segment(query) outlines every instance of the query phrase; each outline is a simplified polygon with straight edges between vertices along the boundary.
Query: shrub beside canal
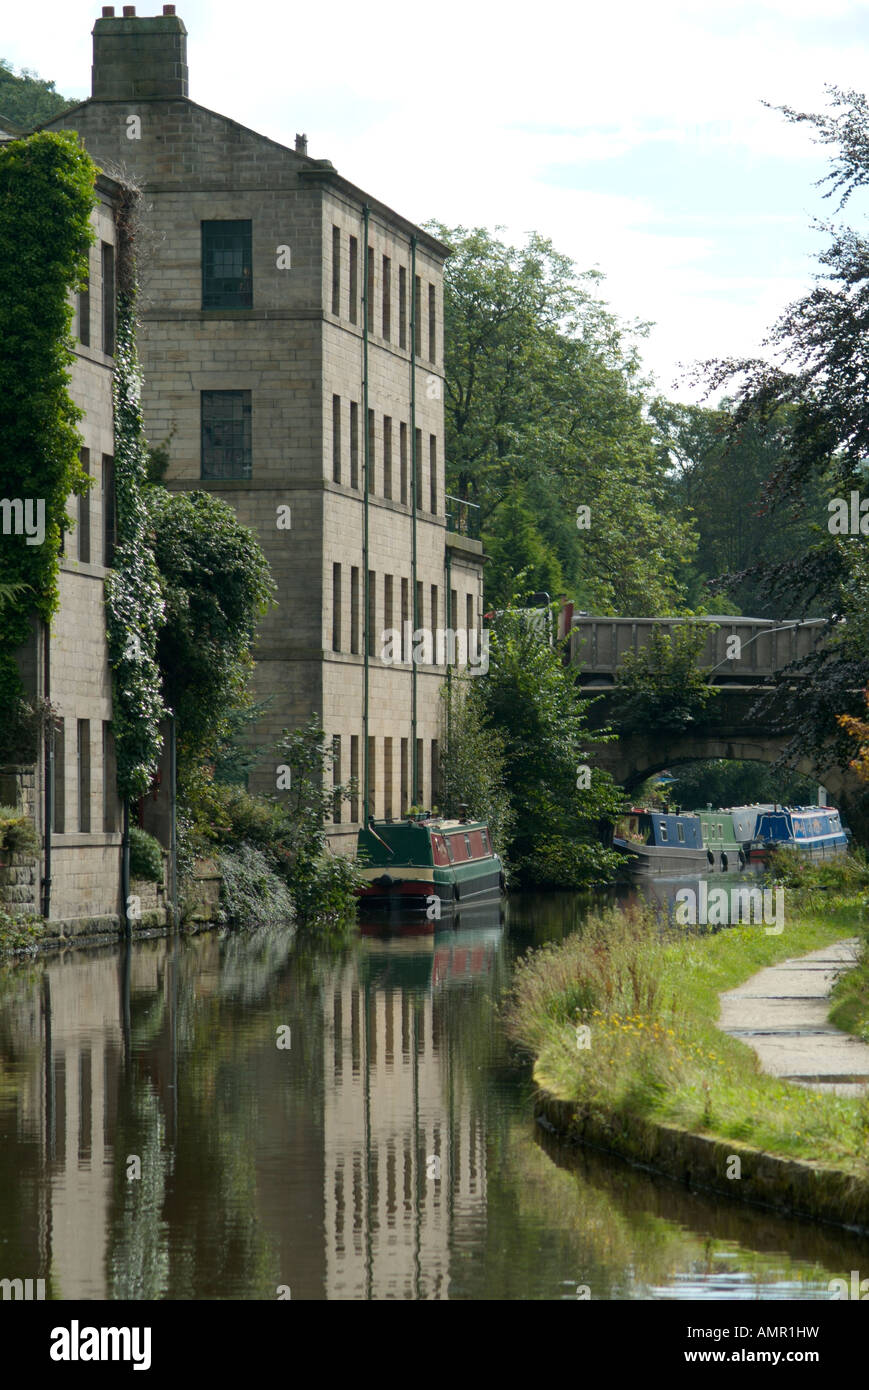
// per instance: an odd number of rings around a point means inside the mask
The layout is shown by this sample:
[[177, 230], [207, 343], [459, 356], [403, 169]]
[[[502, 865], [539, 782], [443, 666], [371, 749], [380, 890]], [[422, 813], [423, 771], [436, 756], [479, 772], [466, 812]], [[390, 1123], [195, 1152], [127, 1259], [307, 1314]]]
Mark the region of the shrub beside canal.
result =
[[648, 1121], [679, 1127], [689, 1133], [739, 1142], [784, 1157], [826, 1162], [865, 1178], [869, 1172], [869, 1142], [859, 1101], [802, 1088], [762, 1073], [753, 1049], [717, 1029], [721, 992], [744, 981], [761, 968], [854, 934], [854, 902], [826, 913], [823, 920], [810, 914], [789, 920], [782, 935], [767, 934], [760, 925], [742, 925], [704, 936], [661, 931], [653, 916], [610, 909], [590, 919], [581, 932], [532, 954], [519, 966], [506, 1016], [511, 1036], [536, 1057], [535, 1078], [540, 1087], [598, 1125], [623, 1130]]
[[43, 918], [34, 914], [12, 915], [0, 907], [0, 955], [13, 954], [29, 950], [34, 947], [44, 935], [45, 923]]

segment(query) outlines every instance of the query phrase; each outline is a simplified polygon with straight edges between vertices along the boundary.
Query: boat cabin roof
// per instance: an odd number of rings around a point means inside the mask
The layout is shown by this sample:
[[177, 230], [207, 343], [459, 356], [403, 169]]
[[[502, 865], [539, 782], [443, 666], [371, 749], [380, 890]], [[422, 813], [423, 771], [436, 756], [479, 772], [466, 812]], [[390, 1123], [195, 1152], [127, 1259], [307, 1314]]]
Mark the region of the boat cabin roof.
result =
[[370, 864], [395, 864], [430, 865], [434, 863], [444, 866], [456, 861], [494, 857], [494, 852], [487, 822], [428, 817], [416, 819], [370, 821], [368, 826], [360, 828], [358, 836], [358, 853]]

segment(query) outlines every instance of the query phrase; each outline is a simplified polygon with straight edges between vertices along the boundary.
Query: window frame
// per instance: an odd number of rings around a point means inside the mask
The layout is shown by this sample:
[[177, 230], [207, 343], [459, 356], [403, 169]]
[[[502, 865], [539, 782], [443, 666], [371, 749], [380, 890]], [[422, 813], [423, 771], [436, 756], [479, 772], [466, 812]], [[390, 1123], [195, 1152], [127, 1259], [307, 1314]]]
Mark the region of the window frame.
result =
[[[252, 244], [252, 218], [242, 219], [200, 219], [201, 300], [202, 312], [215, 312], [253, 309]], [[208, 239], [221, 234], [206, 229], [220, 228], [246, 228], [246, 232], [239, 233], [242, 240], [241, 255], [241, 273], [237, 275], [217, 275], [211, 272]], [[237, 281], [240, 288], [226, 289], [226, 282]], [[218, 292], [213, 286], [218, 280], [224, 287]], [[223, 235], [228, 236], [232, 234], [224, 230]]]
[[[252, 477], [252, 392], [248, 390], [200, 390], [200, 481], [249, 481]], [[241, 447], [211, 442], [206, 447], [206, 426], [212, 427], [216, 424], [236, 423], [228, 418], [206, 420], [206, 398], [210, 404], [217, 398], [231, 398], [239, 399], [242, 408], [241, 425], [244, 438]], [[225, 454], [229, 452], [240, 452], [246, 456], [240, 472], [227, 472], [225, 463], [223, 471], [206, 471], [206, 448], [213, 450], [220, 450]]]

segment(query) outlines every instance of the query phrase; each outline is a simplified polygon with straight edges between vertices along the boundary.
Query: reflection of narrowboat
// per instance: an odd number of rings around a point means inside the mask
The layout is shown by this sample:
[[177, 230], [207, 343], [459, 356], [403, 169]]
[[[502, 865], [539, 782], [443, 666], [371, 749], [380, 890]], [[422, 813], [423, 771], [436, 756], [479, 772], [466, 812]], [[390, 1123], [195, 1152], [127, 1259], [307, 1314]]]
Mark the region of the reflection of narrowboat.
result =
[[462, 908], [450, 916], [449, 925], [431, 924], [428, 933], [419, 934], [417, 914], [387, 914], [373, 929], [380, 932], [378, 939], [369, 935], [371, 928], [367, 915], [362, 927], [363, 947], [358, 958], [359, 980], [363, 986], [379, 990], [390, 989], [421, 993], [466, 987], [485, 981], [495, 970], [502, 942], [501, 904], [494, 898], [487, 906], [480, 905], [471, 913]]
[[809, 807], [757, 807], [757, 818], [749, 857], [755, 861], [765, 862], [773, 850], [784, 849], [814, 860], [829, 858], [844, 853], [848, 843], [847, 833], [843, 828], [838, 810], [832, 807], [808, 806]]
[[428, 816], [398, 821], [370, 821], [367, 828], [359, 829], [358, 852], [366, 885], [361, 891], [360, 902], [363, 907], [427, 910], [437, 914], [498, 897], [503, 890], [504, 878], [500, 859], [493, 849], [488, 826], [485, 822], [447, 820]]
[[647, 872], [659, 872], [703, 870], [710, 868], [710, 859], [702, 840], [700, 819], [696, 814], [660, 812], [645, 808], [632, 808], [618, 819], [614, 829], [612, 846], [628, 858], [631, 868]]

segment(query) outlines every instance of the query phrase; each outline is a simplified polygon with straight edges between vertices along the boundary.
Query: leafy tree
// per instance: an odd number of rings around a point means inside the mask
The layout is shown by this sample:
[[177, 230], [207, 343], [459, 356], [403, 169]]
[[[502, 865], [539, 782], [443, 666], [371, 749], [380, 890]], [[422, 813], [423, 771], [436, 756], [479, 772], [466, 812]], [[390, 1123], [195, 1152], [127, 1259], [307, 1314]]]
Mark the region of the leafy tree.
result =
[[[738, 381], [733, 412], [734, 429], [758, 422], [765, 428], [785, 409], [789, 416], [789, 439], [765, 483], [769, 510], [800, 508], [818, 524], [817, 540], [782, 558], [765, 562], [734, 579], [756, 583], [775, 611], [791, 615], [820, 611], [829, 621], [829, 642], [778, 679], [778, 725], [793, 732], [786, 755], [803, 753], [827, 762], [832, 752], [844, 766], [853, 755], [853, 743], [835, 717], [839, 714], [859, 715], [859, 692], [869, 679], [869, 562], [863, 535], [831, 534], [828, 504], [865, 485], [869, 452], [867, 294], [869, 283], [869, 242], [854, 229], [829, 223], [820, 224], [831, 240], [820, 258], [815, 288], [789, 306], [768, 334], [766, 358], [708, 362], [700, 368], [711, 390]], [[854, 191], [869, 184], [869, 109], [865, 95], [829, 86], [830, 112], [815, 115], [780, 107], [787, 120], [812, 126], [819, 142], [833, 148], [832, 166], [821, 182], [829, 185], [826, 196], [838, 194], [840, 209]], [[817, 504], [818, 485], [826, 491], [827, 505]]]
[[589, 731], [586, 713], [592, 701], [582, 698], [571, 668], [563, 664], [562, 655], [514, 611], [507, 611], [489, 631], [489, 669], [486, 675], [474, 677], [480, 712], [487, 725], [497, 731], [503, 749], [504, 781], [515, 816], [515, 827], [506, 851], [521, 886], [578, 887], [611, 879], [619, 859], [600, 842], [603, 825], [617, 816], [623, 798], [608, 774], [591, 766], [590, 745], [608, 740], [608, 734]]
[[258, 617], [267, 610], [275, 590], [266, 560], [255, 536], [239, 522], [233, 510], [219, 498], [200, 492], [171, 494], [156, 486], [151, 490], [150, 507], [154, 551], [165, 603], [165, 624], [160, 632], [157, 651], [166, 702], [174, 710], [178, 725], [179, 777], [182, 781], [199, 763], [213, 762], [231, 733], [236, 710], [248, 700], [247, 681], [252, 666], [251, 651]]
[[560, 563], [553, 549], [541, 536], [534, 514], [524, 499], [523, 489], [518, 485], [494, 514], [491, 529], [484, 537], [485, 551], [489, 559], [486, 569], [486, 596], [489, 607], [500, 607], [509, 603], [520, 575], [524, 587], [530, 592], [547, 592], [553, 597], [562, 591], [563, 581]]
[[23, 130], [29, 130], [49, 120], [74, 103], [56, 91], [54, 82], [42, 79], [28, 69], [21, 69], [17, 75], [13, 67], [6, 59], [0, 59], [0, 116], [7, 118]]
[[214, 779], [218, 784], [246, 786], [249, 776], [260, 760], [260, 755], [251, 738], [256, 725], [274, 701], [274, 696], [269, 696], [262, 700], [233, 707], [227, 711], [224, 723], [224, 731], [217, 743], [214, 759]]
[[[512, 576], [528, 565], [560, 573], [580, 605], [597, 611], [648, 614], [674, 611], [683, 602], [679, 576], [694, 549], [693, 526], [680, 516], [667, 485], [667, 466], [655, 446], [653, 426], [647, 418], [635, 337], [643, 332], [643, 325], [623, 326], [598, 298], [599, 272], [581, 273], [545, 239], [533, 233], [523, 248], [510, 247], [483, 229], [433, 227], [455, 250], [445, 269], [446, 412], [448, 492], [480, 505], [485, 545], [499, 552], [498, 586], [506, 588], [510, 559], [506, 542], [517, 507], [530, 510], [534, 530], [521, 518], [524, 533]], [[591, 508], [589, 527], [577, 527], [579, 506]]]
[[488, 821], [494, 847], [506, 863], [507, 848], [512, 838], [515, 822], [515, 815], [507, 788], [503, 737], [487, 717], [481, 677], [455, 674], [444, 691], [446, 736], [442, 745], [440, 768], [442, 809], [447, 814], [456, 816], [461, 806], [466, 806], [471, 817]]
[[[869, 782], [869, 723], [854, 716], [846, 715], [839, 715], [836, 722], [856, 745], [856, 756], [851, 760], [850, 765], [862, 780]], [[869, 687], [864, 693], [864, 700], [869, 711]]]
[[655, 628], [645, 645], [637, 652], [626, 652], [618, 671], [612, 715], [621, 728], [632, 730], [664, 729], [681, 730], [702, 715], [707, 704], [719, 691], [707, 681], [707, 672], [696, 663], [711, 629], [708, 624], [694, 625], [686, 622], [674, 628], [672, 635]]
[[731, 402], [724, 398], [715, 409], [658, 400], [650, 411], [660, 434], [660, 445], [672, 466], [671, 480], [674, 497], [697, 522], [698, 546], [688, 582], [689, 599], [695, 610], [749, 614], [764, 617], [781, 617], [753, 578], [757, 565], [778, 562], [810, 547], [817, 540], [817, 517], [826, 503], [821, 479], [816, 480], [811, 507], [772, 507], [765, 494], [768, 479], [776, 472], [790, 447], [794, 413], [785, 406], [765, 421], [754, 419], [734, 422]]

